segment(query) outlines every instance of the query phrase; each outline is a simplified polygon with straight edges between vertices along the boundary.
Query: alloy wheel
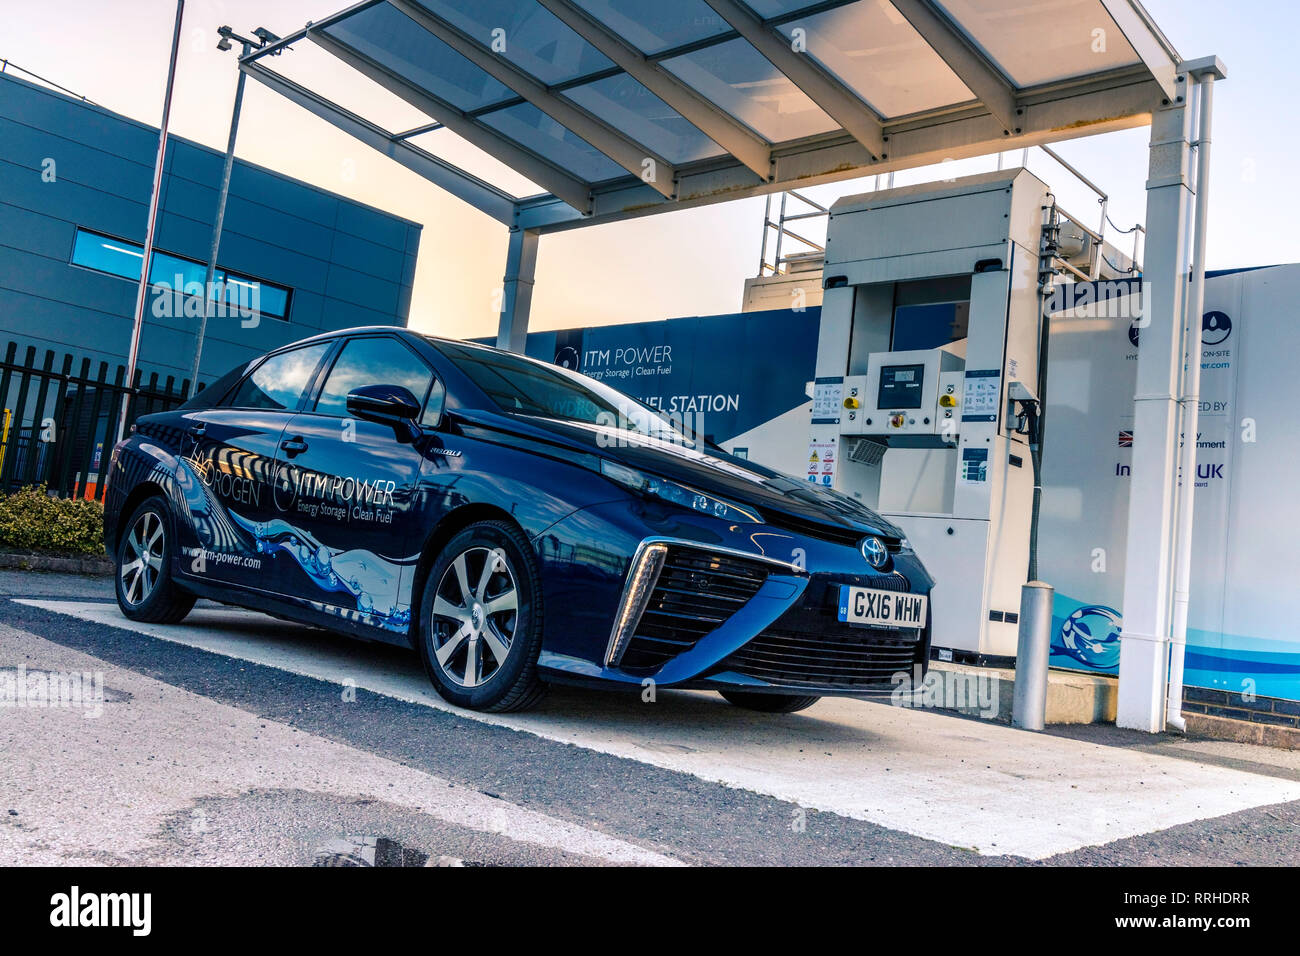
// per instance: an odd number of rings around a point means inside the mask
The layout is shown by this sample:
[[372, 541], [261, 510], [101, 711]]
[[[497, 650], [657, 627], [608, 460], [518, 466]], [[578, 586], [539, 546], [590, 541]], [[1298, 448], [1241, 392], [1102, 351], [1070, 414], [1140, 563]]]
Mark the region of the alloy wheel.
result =
[[146, 601], [156, 586], [162, 571], [164, 556], [165, 536], [162, 518], [154, 511], [145, 511], [138, 518], [125, 539], [119, 575], [125, 600], [134, 607]]
[[459, 554], [444, 571], [435, 594], [432, 612], [432, 630], [434, 657], [440, 670], [449, 680], [462, 687], [473, 688], [486, 683], [503, 665], [510, 651], [518, 622], [518, 593], [516, 579], [504, 552], [500, 548], [474, 547]]

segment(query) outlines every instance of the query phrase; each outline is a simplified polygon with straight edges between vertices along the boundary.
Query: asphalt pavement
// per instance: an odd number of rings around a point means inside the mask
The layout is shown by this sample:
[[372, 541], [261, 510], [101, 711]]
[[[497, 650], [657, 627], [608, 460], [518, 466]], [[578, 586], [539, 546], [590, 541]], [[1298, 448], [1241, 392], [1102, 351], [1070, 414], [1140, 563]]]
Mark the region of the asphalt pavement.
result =
[[70, 706], [49, 706], [37, 697], [0, 708], [0, 747], [8, 770], [0, 779], [0, 864], [61, 863], [375, 865], [593, 865], [822, 864], [845, 865], [1255, 864], [1300, 863], [1300, 754], [1228, 743], [1142, 735], [1099, 726], [1028, 733], [976, 718], [847, 700], [825, 700], [799, 715], [761, 715], [734, 709], [712, 694], [660, 691], [652, 703], [633, 695], [556, 688], [538, 710], [512, 716], [459, 712], [433, 695], [414, 654], [203, 602], [181, 626], [131, 625], [116, 612], [110, 578], [0, 571], [0, 678], [21, 673], [38, 684], [84, 674], [88, 698]]

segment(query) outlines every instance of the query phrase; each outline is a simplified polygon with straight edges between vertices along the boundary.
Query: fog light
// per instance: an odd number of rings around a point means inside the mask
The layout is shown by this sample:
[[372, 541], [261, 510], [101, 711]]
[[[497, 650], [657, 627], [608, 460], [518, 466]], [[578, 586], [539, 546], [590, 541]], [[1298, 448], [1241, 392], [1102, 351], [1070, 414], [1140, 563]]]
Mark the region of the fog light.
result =
[[605, 662], [608, 667], [618, 666], [648, 603], [666, 559], [667, 545], [660, 543], [650, 543], [642, 546], [634, 558], [632, 569], [629, 575], [608, 644]]

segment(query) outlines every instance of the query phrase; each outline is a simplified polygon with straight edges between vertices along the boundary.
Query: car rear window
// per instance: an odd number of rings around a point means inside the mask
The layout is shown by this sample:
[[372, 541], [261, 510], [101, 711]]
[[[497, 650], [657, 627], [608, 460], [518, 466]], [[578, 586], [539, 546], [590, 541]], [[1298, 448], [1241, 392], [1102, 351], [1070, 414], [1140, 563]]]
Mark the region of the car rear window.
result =
[[249, 362], [244, 362], [229, 371], [193, 395], [186, 401], [179, 406], [179, 410], [198, 410], [212, 407], [220, 403], [223, 399], [240, 380], [253, 363]]

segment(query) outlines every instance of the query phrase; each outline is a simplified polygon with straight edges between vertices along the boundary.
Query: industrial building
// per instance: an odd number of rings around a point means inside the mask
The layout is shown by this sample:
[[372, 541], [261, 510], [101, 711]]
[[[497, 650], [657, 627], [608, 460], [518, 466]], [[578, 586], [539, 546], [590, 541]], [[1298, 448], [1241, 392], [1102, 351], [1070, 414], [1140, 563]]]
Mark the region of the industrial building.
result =
[[[54, 370], [70, 354], [74, 371], [84, 359], [114, 367], [126, 364], [159, 130], [68, 95], [6, 73], [0, 74], [0, 329], [0, 356], [15, 342], [14, 362], [21, 365], [29, 347], [39, 368], [47, 351], [55, 353]], [[209, 381], [238, 363], [316, 332], [367, 324], [406, 325], [421, 226], [249, 163], [235, 162], [216, 279], [257, 295], [259, 308], [212, 319], [206, 330], [200, 378]], [[146, 309], [139, 364], [144, 373], [180, 383], [191, 375], [198, 296], [182, 287], [203, 282], [223, 157], [221, 153], [175, 136], [169, 138], [150, 281], [171, 288], [183, 276], [181, 295], [154, 290]]]

